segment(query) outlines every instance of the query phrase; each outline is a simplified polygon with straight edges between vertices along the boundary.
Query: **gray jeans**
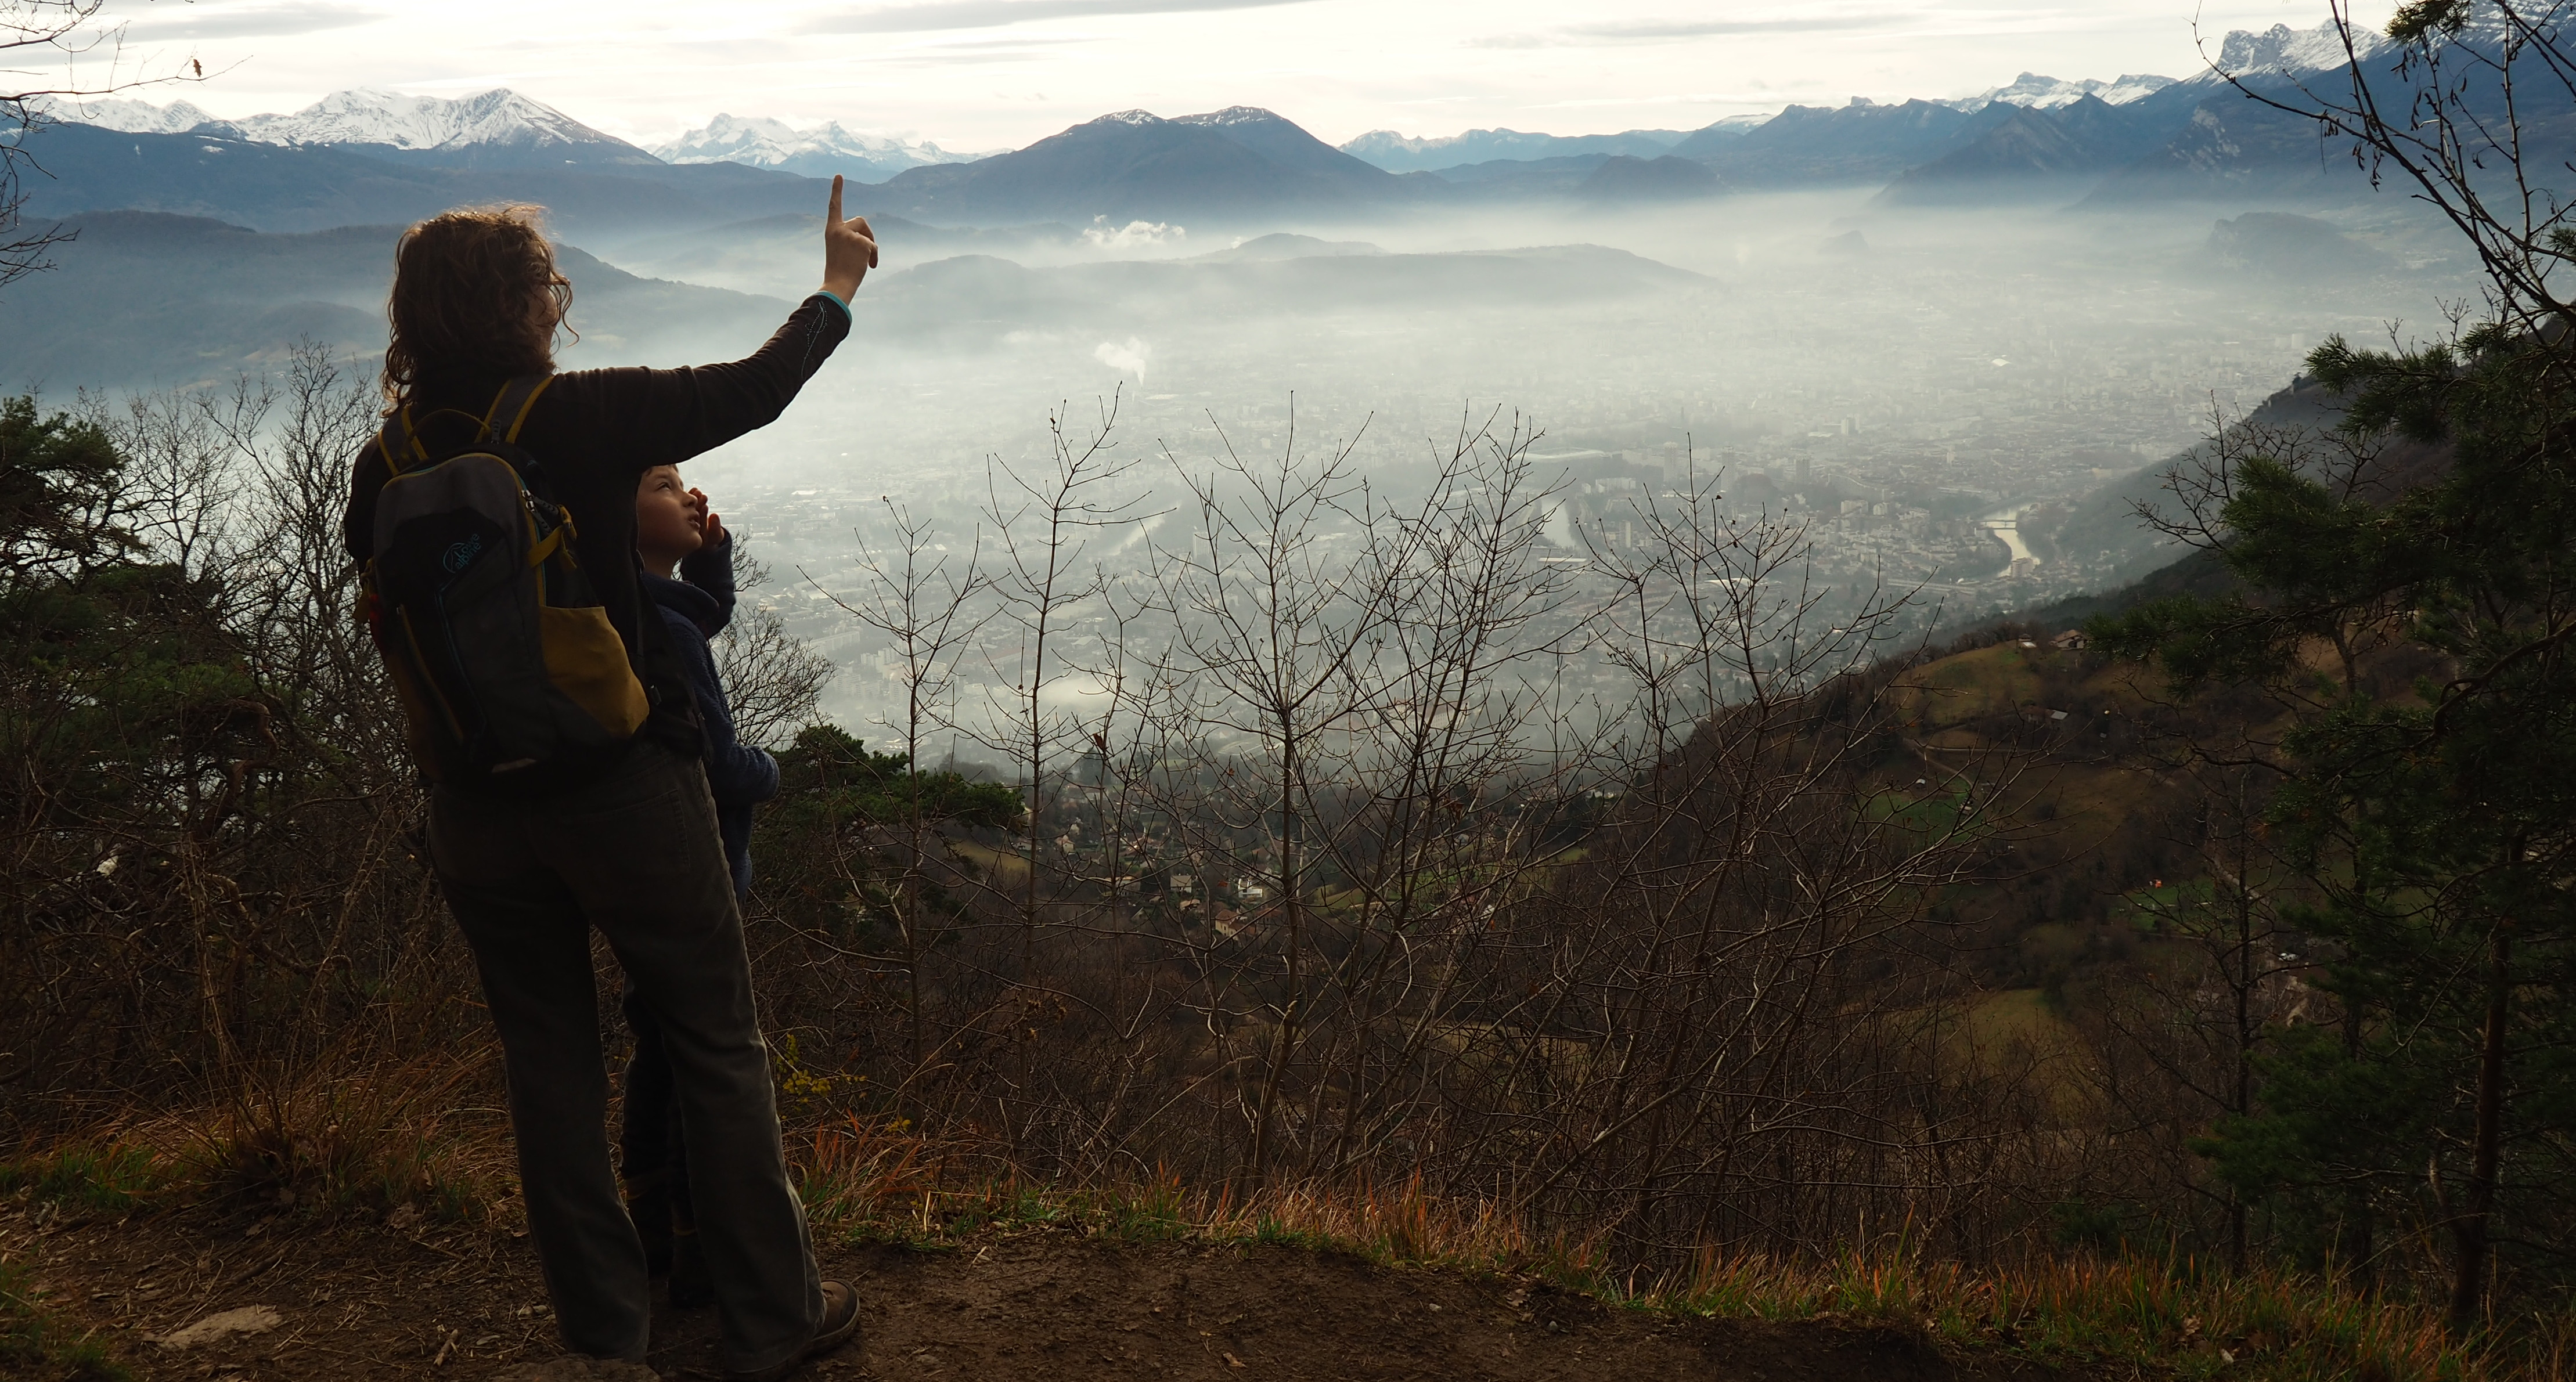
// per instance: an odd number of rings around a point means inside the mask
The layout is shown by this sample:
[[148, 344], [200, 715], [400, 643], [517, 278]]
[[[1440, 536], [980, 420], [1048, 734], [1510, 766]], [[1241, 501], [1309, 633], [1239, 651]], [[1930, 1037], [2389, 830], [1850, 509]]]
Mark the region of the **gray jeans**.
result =
[[605, 1126], [609, 1087], [588, 930], [598, 928], [659, 1020], [674, 1075], [703, 1246], [722, 1310], [724, 1366], [755, 1371], [785, 1359], [810, 1340], [822, 1318], [822, 1296], [802, 1206], [786, 1175], [767, 1048], [758, 1030], [744, 938], [705, 775], [698, 764], [649, 743], [637, 747], [607, 779], [537, 803], [495, 803], [440, 790], [432, 796], [430, 843], [435, 873], [475, 953], [489, 1009], [503, 1045], [520, 1171], [531, 1226], [565, 1346], [593, 1356], [640, 1360], [649, 1336], [649, 1290], [643, 1249], [618, 1193]]

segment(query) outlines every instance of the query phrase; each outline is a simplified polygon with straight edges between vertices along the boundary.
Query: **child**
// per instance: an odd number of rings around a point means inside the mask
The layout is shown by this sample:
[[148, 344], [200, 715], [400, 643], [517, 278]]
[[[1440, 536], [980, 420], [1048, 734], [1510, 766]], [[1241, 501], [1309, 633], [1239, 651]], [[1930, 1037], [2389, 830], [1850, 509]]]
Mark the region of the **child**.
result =
[[[752, 876], [748, 848], [754, 806], [777, 793], [778, 769], [770, 754], [738, 742], [708, 642], [728, 624], [736, 600], [730, 537], [699, 490], [685, 488], [675, 465], [645, 471], [635, 500], [639, 589], [659, 617], [661, 633], [689, 674], [706, 740], [706, 772], [737, 897], [747, 896]], [[710, 1304], [714, 1296], [696, 1234], [671, 1067], [654, 1013], [629, 983], [621, 1003], [636, 1044], [626, 1075], [620, 1170], [627, 1201], [654, 1275], [668, 1274], [673, 1306]]]

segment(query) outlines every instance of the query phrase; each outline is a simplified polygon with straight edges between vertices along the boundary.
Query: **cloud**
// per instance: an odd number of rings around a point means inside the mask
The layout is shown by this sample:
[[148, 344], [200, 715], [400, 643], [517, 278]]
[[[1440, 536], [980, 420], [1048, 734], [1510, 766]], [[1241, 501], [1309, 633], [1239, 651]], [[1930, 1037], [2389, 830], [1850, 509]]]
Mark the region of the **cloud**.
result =
[[1083, 239], [1095, 248], [1111, 250], [1126, 250], [1178, 244], [1186, 239], [1186, 228], [1180, 225], [1132, 220], [1122, 227], [1110, 225], [1106, 216], [1095, 216], [1093, 225], [1083, 231]]
[[910, 32], [993, 27], [1030, 22], [1103, 16], [1183, 13], [1258, 8], [1311, 2], [1307, 0], [930, 0], [926, 3], [856, 8], [819, 16], [799, 26], [800, 31], [814, 33]]
[[1887, 27], [1915, 16], [1891, 12], [1852, 12], [1777, 19], [1680, 19], [1609, 22], [1570, 26], [1541, 33], [1506, 34], [1468, 40], [1465, 46], [1487, 48], [1534, 48], [1644, 42], [1713, 37], [1845, 32]]
[[1684, 38], [1775, 33], [1826, 32], [1884, 27], [1908, 16], [1879, 12], [1764, 20], [1651, 20], [1571, 26], [1560, 32], [1576, 37], [1624, 40]]
[[206, 6], [182, 17], [140, 19], [128, 25], [127, 36], [135, 41], [291, 36], [374, 23], [388, 17], [384, 12], [321, 0], [292, 0], [288, 3], [249, 7]]

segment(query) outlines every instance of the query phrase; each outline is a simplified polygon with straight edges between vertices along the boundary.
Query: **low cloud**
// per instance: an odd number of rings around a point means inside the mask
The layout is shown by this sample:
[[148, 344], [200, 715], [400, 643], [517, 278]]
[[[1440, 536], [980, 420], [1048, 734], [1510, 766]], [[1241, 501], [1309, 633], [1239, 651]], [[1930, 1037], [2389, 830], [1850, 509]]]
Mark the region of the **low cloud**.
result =
[[927, 3], [863, 7], [819, 15], [798, 27], [808, 33], [914, 32], [991, 27], [1042, 21], [1126, 15], [1147, 15], [1223, 11], [1309, 3], [1313, 0], [931, 0]]
[[1082, 232], [1084, 240], [1096, 248], [1111, 250], [1141, 249], [1178, 244], [1186, 239], [1186, 228], [1180, 225], [1134, 220], [1122, 226], [1112, 226], [1105, 216], [1096, 216], [1092, 225]]
[[389, 17], [383, 11], [319, 0], [305, 2], [251, 6], [199, 6], [175, 15], [167, 11], [134, 20], [126, 27], [127, 38], [137, 41], [291, 36], [369, 24]]

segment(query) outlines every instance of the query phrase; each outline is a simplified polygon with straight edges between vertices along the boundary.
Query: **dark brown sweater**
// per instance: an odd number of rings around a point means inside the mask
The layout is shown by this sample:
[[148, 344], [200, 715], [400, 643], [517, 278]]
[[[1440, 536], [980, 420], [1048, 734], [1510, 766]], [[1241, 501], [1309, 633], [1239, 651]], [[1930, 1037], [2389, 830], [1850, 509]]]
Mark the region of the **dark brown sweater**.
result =
[[[635, 576], [635, 497], [641, 474], [654, 466], [676, 464], [773, 422], [848, 333], [851, 321], [841, 305], [820, 293], [807, 298], [756, 353], [735, 362], [665, 370], [629, 366], [559, 374], [537, 400], [518, 441], [543, 469], [544, 490], [570, 514], [578, 534], [576, 553], [648, 690], [653, 712], [646, 734], [693, 752], [697, 746], [685, 673], [657, 654], [659, 624], [646, 622]], [[507, 378], [467, 371], [424, 377], [415, 389], [411, 412], [417, 425], [442, 407], [480, 416], [488, 410]], [[352, 496], [344, 519], [344, 542], [353, 560], [363, 564], [371, 554], [374, 502], [387, 477], [382, 450], [371, 441], [353, 462]], [[422, 426], [433, 456], [470, 440], [470, 432], [437, 432]]]

